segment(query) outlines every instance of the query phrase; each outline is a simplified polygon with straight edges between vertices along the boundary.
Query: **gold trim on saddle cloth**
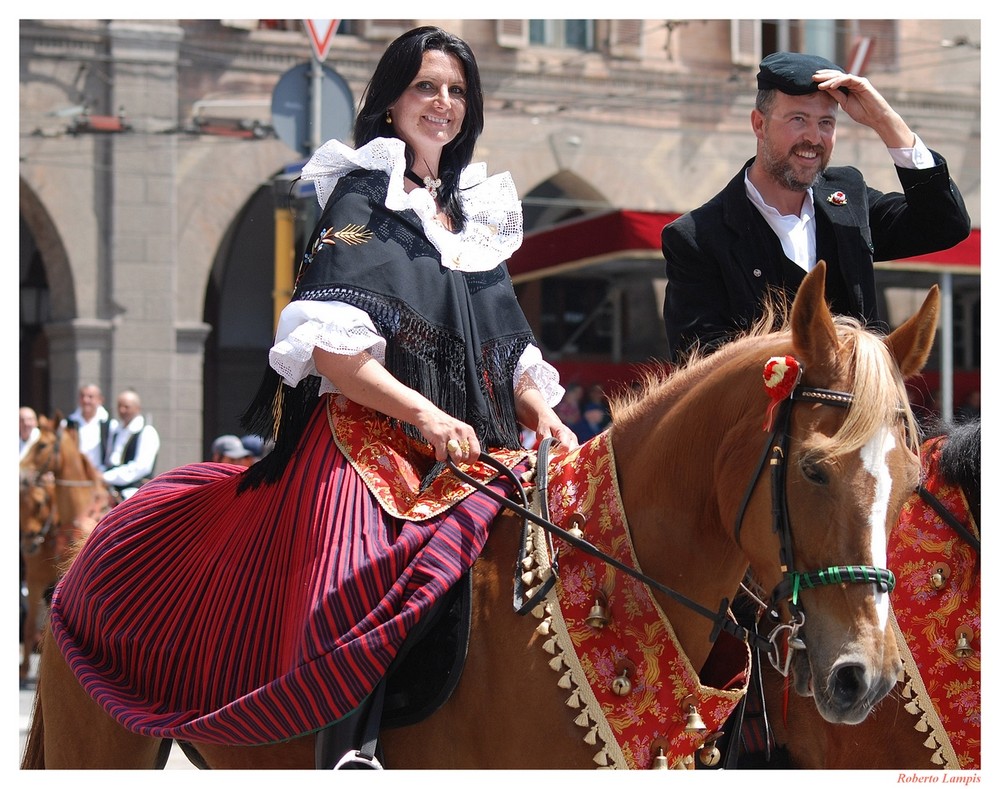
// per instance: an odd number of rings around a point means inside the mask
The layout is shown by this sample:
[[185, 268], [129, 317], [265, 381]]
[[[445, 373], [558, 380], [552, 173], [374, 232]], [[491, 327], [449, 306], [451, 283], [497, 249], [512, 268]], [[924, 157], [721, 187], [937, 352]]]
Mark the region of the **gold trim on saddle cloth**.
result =
[[[548, 664], [559, 674], [558, 685], [569, 693], [566, 704], [575, 711], [575, 723], [585, 730], [583, 740], [597, 749], [593, 760], [600, 768], [649, 769], [661, 748], [670, 768], [693, 769], [695, 752], [704, 745], [712, 747], [724, 724], [746, 691], [751, 659], [749, 646], [734, 641], [736, 654], [716, 674], [732, 678], [723, 689], [703, 685], [677, 640], [670, 622], [646, 585], [600, 560], [559, 542], [559, 581], [535, 612], [542, 620], [536, 631], [545, 637], [543, 647], [552, 657]], [[558, 467], [551, 470], [548, 490], [551, 521], [567, 529], [576, 514], [584, 516], [583, 537], [600, 550], [639, 570], [620, 496], [610, 435], [607, 431], [559, 459]], [[525, 578], [538, 583], [552, 571], [544, 534], [537, 528], [529, 538], [529, 553], [524, 562]], [[602, 594], [611, 618], [602, 628], [586, 623], [598, 594]], [[686, 731], [691, 711], [697, 711], [707, 728], [700, 731]]]
[[[914, 728], [924, 734], [931, 764], [948, 769], [981, 769], [981, 651], [982, 637], [980, 556], [915, 492], [904, 504], [897, 526], [891, 532], [888, 544], [888, 565], [898, 579], [891, 600], [894, 626], [906, 678], [902, 691], [906, 710], [915, 717]], [[927, 490], [978, 539], [980, 533], [961, 487], [942, 480], [938, 473], [925, 473], [923, 483]], [[941, 454], [932, 439], [921, 448], [928, 469], [935, 470]], [[966, 651], [958, 649], [959, 630], [967, 633]]]
[[[361, 406], [340, 395], [329, 397], [328, 420], [335, 442], [385, 511], [392, 516], [411, 521], [427, 520], [440, 514], [475, 491], [474, 487], [457, 479], [447, 467], [424, 491], [420, 489], [422, 476], [434, 463], [433, 449], [407, 435], [402, 428], [374, 411]], [[481, 462], [473, 464], [459, 464], [463, 471], [485, 485], [499, 475], [495, 469]], [[490, 449], [490, 455], [511, 469], [530, 454], [527, 450]]]
[[914, 717], [913, 729], [927, 735], [923, 745], [927, 748], [928, 768], [939, 767], [946, 769], [957, 770], [962, 768], [957, 754], [933, 702], [922, 680], [919, 668], [907, 644], [906, 636], [902, 632], [894, 613], [890, 608], [890, 620], [903, 664], [903, 686], [900, 692], [905, 701], [904, 709]]

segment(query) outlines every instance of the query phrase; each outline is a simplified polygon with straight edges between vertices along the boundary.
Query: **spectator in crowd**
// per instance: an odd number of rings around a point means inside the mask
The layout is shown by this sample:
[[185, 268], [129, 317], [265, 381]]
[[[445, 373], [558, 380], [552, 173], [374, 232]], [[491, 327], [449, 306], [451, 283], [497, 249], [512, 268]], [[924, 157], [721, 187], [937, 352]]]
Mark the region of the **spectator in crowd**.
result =
[[20, 461], [24, 459], [31, 447], [37, 440], [39, 435], [39, 431], [36, 412], [31, 407], [20, 407], [19, 412], [20, 458]]
[[566, 387], [562, 398], [558, 404], [554, 407], [555, 412], [564, 424], [571, 426], [577, 424], [582, 419], [582, 405], [584, 394], [584, 386], [578, 382], [570, 382]]
[[[606, 394], [603, 385], [599, 383], [593, 383], [587, 390], [585, 398], [582, 405], [582, 411], [585, 412], [590, 405], [600, 407], [602, 414], [601, 429], [608, 426], [611, 420], [610, 413], [610, 408]], [[596, 414], [591, 416], [596, 418]]]
[[260, 436], [252, 434], [241, 436], [241, 441], [243, 445], [251, 454], [253, 463], [257, 462], [267, 455], [274, 444], [270, 440], [266, 441]]
[[215, 439], [212, 445], [212, 462], [230, 464], [248, 467], [254, 463], [254, 455], [244, 444], [238, 436], [230, 434], [226, 434]]
[[608, 424], [605, 408], [599, 403], [587, 402], [584, 406], [581, 421], [572, 427], [581, 444], [602, 432]]
[[133, 389], [126, 389], [119, 394], [117, 401], [118, 419], [113, 421], [106, 450], [103, 476], [106, 484], [123, 499], [129, 498], [143, 484], [153, 477], [156, 458], [160, 448], [160, 438], [156, 430], [142, 412], [141, 399]]
[[103, 404], [104, 400], [101, 389], [96, 384], [83, 384], [78, 391], [78, 406], [65, 420], [65, 424], [76, 423], [80, 450], [97, 470], [104, 471], [105, 450], [107, 446], [111, 425], [111, 417]]

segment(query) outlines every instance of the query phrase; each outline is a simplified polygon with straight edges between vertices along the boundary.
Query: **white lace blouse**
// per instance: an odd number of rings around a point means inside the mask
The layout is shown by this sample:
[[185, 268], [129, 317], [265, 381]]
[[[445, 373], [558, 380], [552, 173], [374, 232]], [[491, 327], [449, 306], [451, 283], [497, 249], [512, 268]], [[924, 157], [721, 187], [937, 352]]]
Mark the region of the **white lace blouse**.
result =
[[[440, 253], [443, 266], [463, 271], [484, 271], [501, 264], [520, 246], [523, 231], [521, 209], [511, 175], [504, 173], [488, 177], [485, 163], [472, 164], [461, 173], [460, 186], [467, 221], [461, 233], [451, 233], [437, 218], [437, 206], [424, 187], [407, 193], [403, 186], [405, 163], [403, 140], [379, 137], [356, 151], [334, 139], [318, 149], [302, 171], [302, 178], [314, 180], [319, 204], [324, 207], [340, 177], [359, 168], [382, 171], [390, 175], [385, 207], [397, 211], [409, 208], [419, 216], [426, 236]], [[311, 353], [317, 347], [334, 354], [353, 355], [365, 351], [384, 364], [385, 341], [365, 311], [340, 301], [292, 301], [282, 311], [269, 357], [270, 364], [289, 386], [295, 386], [308, 375], [318, 375]], [[539, 347], [530, 344], [523, 352], [513, 376], [516, 384], [525, 374], [540, 391], [548, 404], [554, 407], [564, 393], [556, 369], [543, 360]], [[320, 393], [339, 391], [334, 384], [321, 375]]]

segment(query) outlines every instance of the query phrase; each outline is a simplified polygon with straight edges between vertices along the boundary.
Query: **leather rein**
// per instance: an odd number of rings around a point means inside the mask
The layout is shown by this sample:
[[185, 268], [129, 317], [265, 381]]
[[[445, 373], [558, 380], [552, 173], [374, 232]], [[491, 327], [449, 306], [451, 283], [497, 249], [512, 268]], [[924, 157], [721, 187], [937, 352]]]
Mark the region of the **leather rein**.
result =
[[514, 608], [518, 614], [525, 614], [541, 601], [555, 582], [558, 568], [557, 555], [551, 543], [553, 534], [579, 550], [599, 559], [669, 597], [712, 622], [711, 643], [723, 631], [749, 644], [757, 651], [768, 654], [771, 663], [786, 676], [790, 663], [791, 649], [781, 667], [778, 634], [788, 631], [790, 645], [801, 650], [806, 646], [797, 635], [806, 618], [798, 602], [799, 590], [829, 584], [854, 583], [876, 584], [885, 592], [891, 592], [896, 582], [891, 570], [864, 565], [845, 565], [805, 572], [793, 570], [791, 531], [786, 495], [787, 478], [785, 460], [790, 439], [790, 414], [795, 401], [849, 408], [854, 399], [851, 393], [804, 386], [797, 382], [789, 397], [783, 401], [755, 471], [749, 481], [734, 528], [735, 541], [739, 544], [742, 522], [753, 491], [766, 463], [771, 466], [772, 525], [780, 540], [780, 559], [783, 578], [772, 592], [766, 611], [780, 621], [779, 602], [788, 601], [793, 618], [789, 623], [777, 625], [767, 638], [735, 622], [729, 615], [730, 600], [723, 597], [717, 612], [705, 607], [654, 579], [606, 554], [572, 531], [561, 528], [549, 520], [546, 499], [548, 453], [554, 439], [546, 438], [539, 445], [536, 464], [536, 487], [540, 500], [540, 515], [531, 510], [521, 481], [513, 471], [486, 453], [479, 455], [481, 460], [509, 478], [514, 484], [520, 503], [502, 496], [460, 470], [449, 457], [447, 464], [461, 480], [499, 500], [525, 521], [525, 532], [528, 520], [541, 527], [549, 536], [552, 573], [528, 601], [524, 599], [521, 563], [524, 558], [524, 540], [515, 570]]

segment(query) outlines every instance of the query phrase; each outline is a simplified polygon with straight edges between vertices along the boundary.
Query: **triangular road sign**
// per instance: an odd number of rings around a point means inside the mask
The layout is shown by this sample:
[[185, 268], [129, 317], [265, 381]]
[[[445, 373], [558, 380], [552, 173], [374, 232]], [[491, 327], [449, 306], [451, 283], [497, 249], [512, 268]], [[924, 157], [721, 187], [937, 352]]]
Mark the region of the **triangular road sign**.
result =
[[321, 63], [325, 61], [334, 36], [341, 20], [315, 19], [306, 19], [305, 24], [315, 58]]

